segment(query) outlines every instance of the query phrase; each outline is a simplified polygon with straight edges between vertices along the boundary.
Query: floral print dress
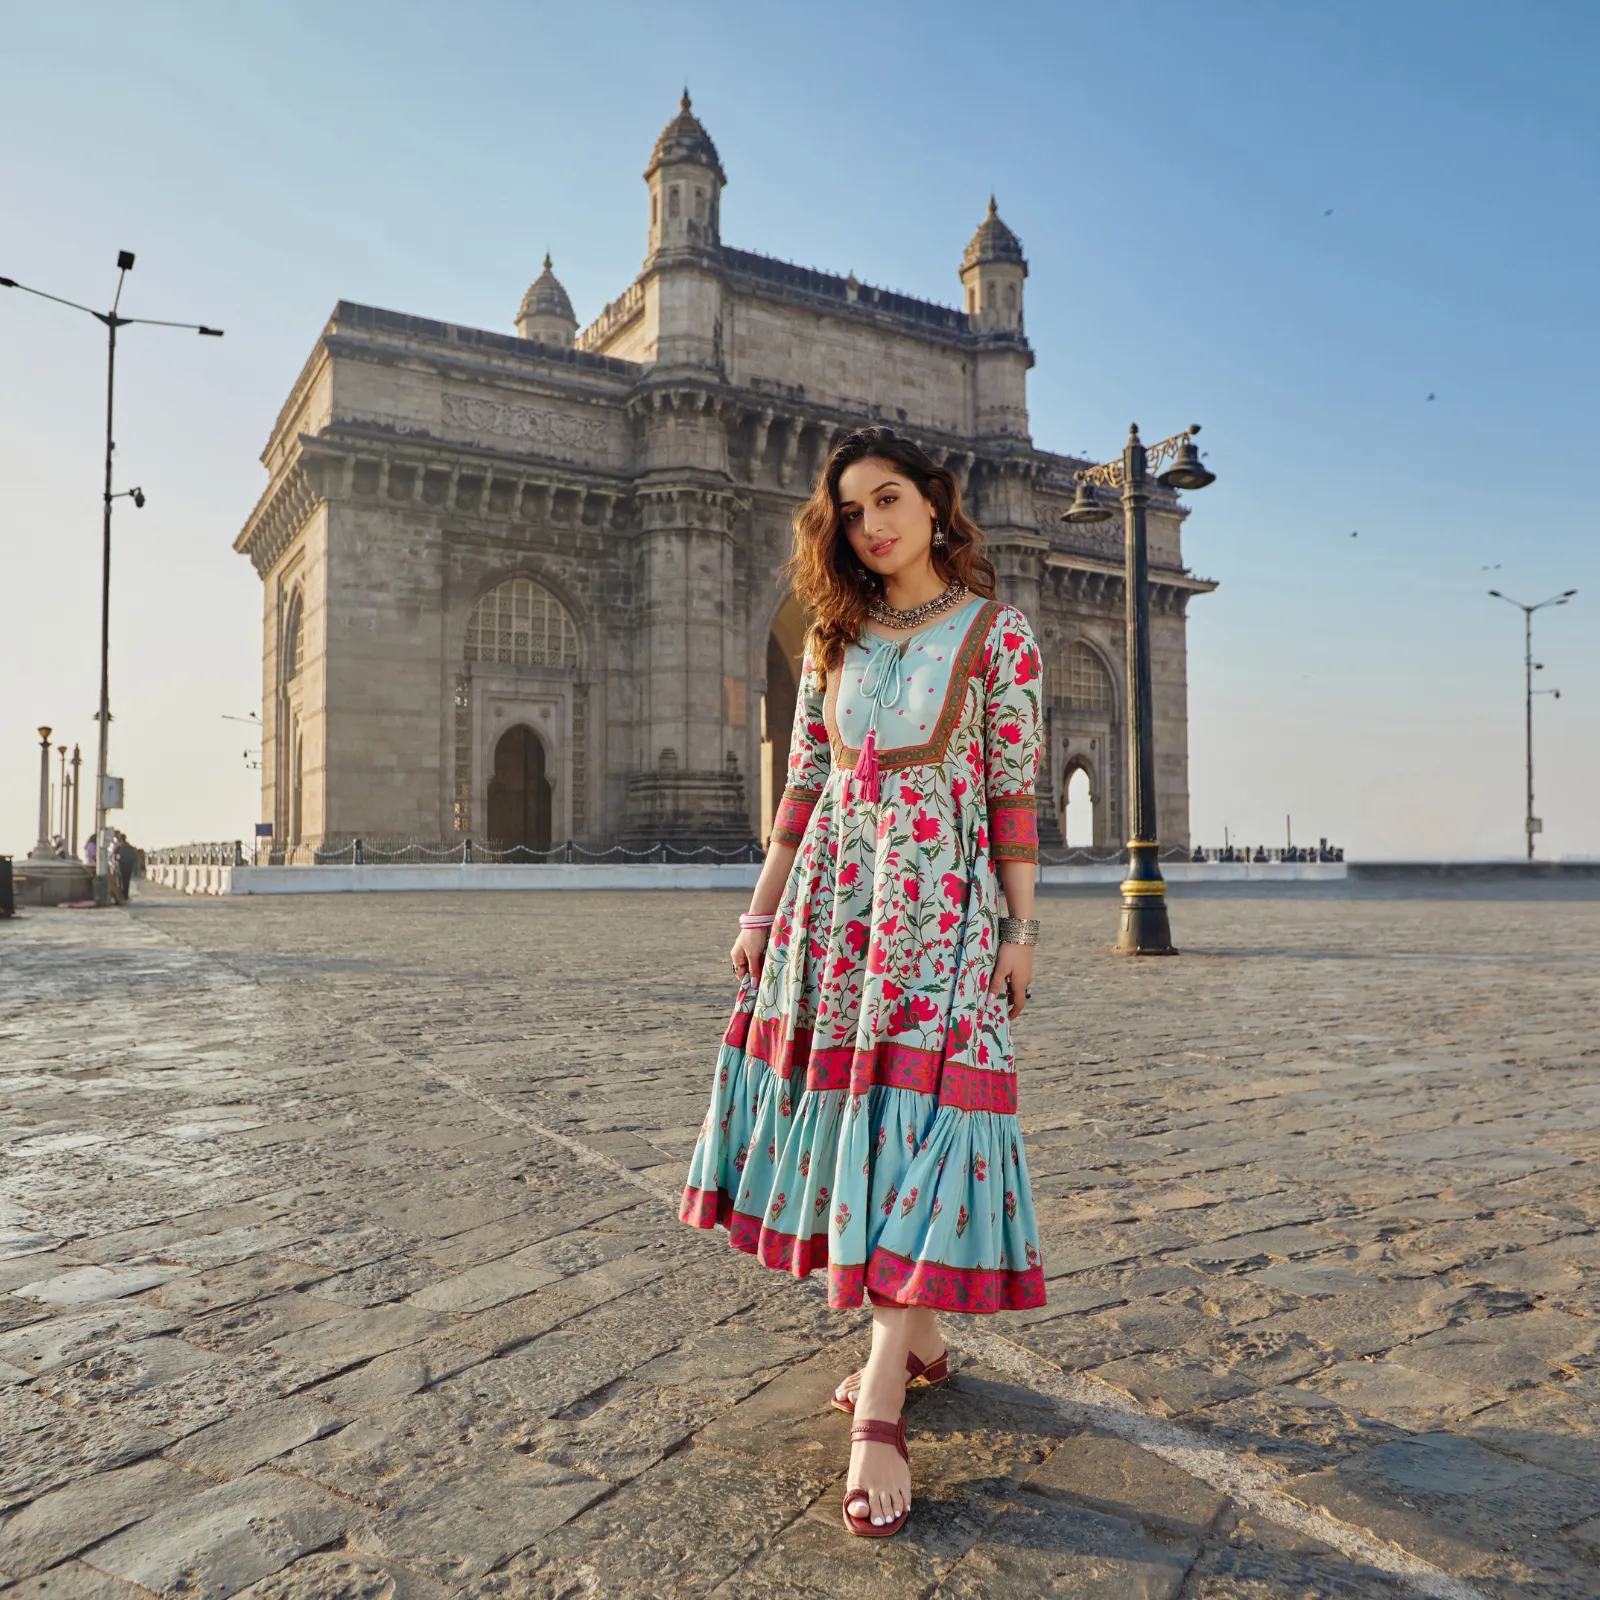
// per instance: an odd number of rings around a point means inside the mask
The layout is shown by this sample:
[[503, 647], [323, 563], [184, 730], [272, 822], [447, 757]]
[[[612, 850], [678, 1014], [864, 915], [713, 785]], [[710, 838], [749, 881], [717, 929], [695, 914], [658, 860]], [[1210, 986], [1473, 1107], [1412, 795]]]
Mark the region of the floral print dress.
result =
[[743, 985], [717, 1059], [710, 1106], [691, 1164], [680, 1217], [697, 1228], [727, 1227], [732, 1245], [798, 1277], [825, 1268], [831, 1306], [856, 1307], [864, 1299], [972, 1313], [1041, 1306], [1045, 1298], [1037, 1229], [1021, 1138], [1006, 993], [990, 998], [1001, 897], [998, 860], [1037, 860], [1035, 777], [1040, 745], [1040, 654], [1020, 610], [977, 598], [902, 642], [867, 633], [821, 685], [809, 655], [803, 665], [787, 778], [773, 839], [799, 847], [771, 931], [759, 986]]

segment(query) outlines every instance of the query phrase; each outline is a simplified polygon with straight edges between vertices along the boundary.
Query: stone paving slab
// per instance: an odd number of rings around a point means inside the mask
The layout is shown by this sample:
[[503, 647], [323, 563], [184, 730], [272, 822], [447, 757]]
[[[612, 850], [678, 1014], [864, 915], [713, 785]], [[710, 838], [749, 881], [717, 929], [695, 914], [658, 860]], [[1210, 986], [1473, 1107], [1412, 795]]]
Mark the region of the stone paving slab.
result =
[[1107, 954], [1115, 907], [1094, 897], [1045, 898], [1034, 1004], [1016, 1033], [1051, 1303], [1033, 1312], [950, 1322], [957, 1375], [909, 1406], [917, 1505], [908, 1532], [891, 1541], [851, 1540], [839, 1522], [848, 1427], [827, 1396], [864, 1352], [865, 1318], [675, 1222], [671, 1201], [698, 1126], [730, 990], [723, 965], [735, 901], [715, 894], [674, 896], [670, 918], [622, 894], [202, 902], [149, 898], [120, 913], [38, 913], [0, 927], [0, 1597], [248, 1596], [261, 1600], [571, 1596], [1095, 1596], [1099, 1600], [1288, 1600], [1292, 1597], [1593, 1600], [1600, 1594], [1600, 1041], [1591, 1016], [1600, 970], [1600, 901], [1523, 892], [1481, 898], [1173, 897], [1182, 960], [1132, 964]]

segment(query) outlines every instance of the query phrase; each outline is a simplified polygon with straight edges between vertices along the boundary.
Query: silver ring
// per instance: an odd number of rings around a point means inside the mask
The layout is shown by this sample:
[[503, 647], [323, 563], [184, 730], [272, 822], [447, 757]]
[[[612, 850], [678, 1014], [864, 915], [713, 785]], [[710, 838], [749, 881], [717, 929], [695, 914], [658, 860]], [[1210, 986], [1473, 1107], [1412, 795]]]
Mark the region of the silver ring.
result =
[[1031, 998], [1031, 987], [1025, 987], [1025, 999]]

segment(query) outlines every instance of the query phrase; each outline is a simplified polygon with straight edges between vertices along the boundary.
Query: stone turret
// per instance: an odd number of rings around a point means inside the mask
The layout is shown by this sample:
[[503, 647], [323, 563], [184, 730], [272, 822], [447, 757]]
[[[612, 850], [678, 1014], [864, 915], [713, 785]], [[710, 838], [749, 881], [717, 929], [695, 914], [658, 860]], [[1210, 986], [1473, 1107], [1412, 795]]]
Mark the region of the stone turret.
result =
[[715, 251], [720, 243], [720, 194], [726, 180], [715, 145], [691, 109], [690, 95], [685, 87], [678, 115], [665, 127], [657, 141], [645, 174], [650, 194], [649, 256], [654, 257], [666, 253]]
[[577, 335], [578, 325], [568, 294], [553, 273], [551, 256], [547, 252], [540, 276], [530, 285], [524, 297], [515, 322], [518, 337], [569, 349]]
[[1023, 331], [1023, 283], [1028, 271], [1020, 241], [998, 215], [995, 198], [991, 195], [986, 216], [975, 232], [964, 253], [960, 275], [965, 291], [965, 309], [976, 331]]
[[644, 358], [661, 373], [691, 369], [721, 373], [721, 333], [724, 284], [720, 243], [720, 193], [726, 181], [714, 143], [692, 111], [689, 95], [685, 88], [679, 113], [660, 134], [644, 175], [650, 191], [649, 247], [641, 277], [645, 300]]
[[1023, 288], [1028, 269], [1019, 239], [999, 217], [992, 194], [986, 215], [967, 246], [960, 271], [969, 326], [982, 342], [974, 364], [974, 409], [977, 435], [983, 438], [1028, 440], [1026, 372], [1034, 361], [1023, 331]]

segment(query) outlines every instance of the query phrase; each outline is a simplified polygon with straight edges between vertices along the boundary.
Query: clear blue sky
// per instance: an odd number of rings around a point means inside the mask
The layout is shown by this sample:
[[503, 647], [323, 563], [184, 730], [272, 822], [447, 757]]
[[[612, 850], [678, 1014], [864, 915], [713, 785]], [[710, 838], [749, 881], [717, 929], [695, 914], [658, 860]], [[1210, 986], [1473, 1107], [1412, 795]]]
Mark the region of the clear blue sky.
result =
[[[248, 834], [259, 800], [236, 715], [260, 706], [260, 584], [230, 544], [266, 482], [257, 458], [281, 402], [338, 297], [506, 331], [547, 247], [583, 321], [630, 282], [645, 248], [644, 162], [685, 81], [725, 163], [727, 242], [955, 304], [959, 256], [992, 190], [1027, 251], [1032, 433], [1044, 447], [1111, 455], [1134, 418], [1153, 439], [1198, 419], [1219, 482], [1192, 501], [1189, 564], [1223, 586], [1190, 610], [1191, 783], [1196, 837], [1327, 835], [1366, 857], [1511, 855], [1522, 843], [1521, 619], [1483, 593], [1491, 585], [1528, 600], [1577, 586], [1577, 601], [1540, 616], [1537, 653], [1564, 698], [1537, 703], [1544, 854], [1600, 853], [1600, 574], [1591, 483], [1599, 427], [1596, 285], [1600, 8], [1584, 0], [1166, 4], [434, 4], [281, 1], [270, 7], [0, 1], [0, 273], [91, 304], [108, 301], [119, 247], [138, 252], [124, 311], [224, 325], [225, 340], [131, 328], [119, 364], [121, 486], [142, 483], [150, 505], [117, 513], [112, 766], [129, 781], [128, 832], [148, 845]], [[87, 318], [0, 290], [0, 848], [25, 852], [34, 837], [36, 723], [93, 746], [104, 330]]]

